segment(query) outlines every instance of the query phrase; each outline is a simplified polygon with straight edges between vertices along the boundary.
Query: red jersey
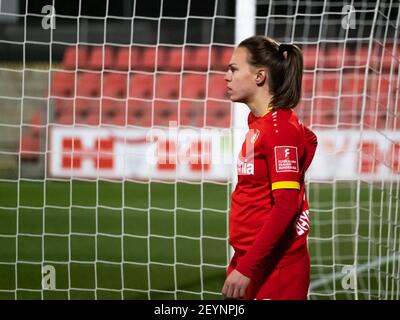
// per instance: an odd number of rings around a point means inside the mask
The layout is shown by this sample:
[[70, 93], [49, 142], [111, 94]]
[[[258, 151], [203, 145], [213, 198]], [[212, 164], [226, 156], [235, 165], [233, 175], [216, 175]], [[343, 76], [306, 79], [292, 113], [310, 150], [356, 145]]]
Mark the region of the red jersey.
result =
[[[238, 173], [238, 182], [231, 198], [230, 223], [230, 243], [236, 251], [247, 252], [257, 237], [264, 224], [264, 220], [273, 207], [274, 203], [272, 191], [279, 189], [299, 189], [298, 209], [294, 219], [288, 227], [289, 231], [285, 233], [286, 238], [285, 245], [281, 248], [274, 248], [274, 255], [279, 256], [278, 264], [282, 265], [291, 260], [299, 250], [307, 247], [306, 237], [309, 231], [309, 210], [304, 185], [304, 174], [311, 162], [315, 152], [317, 141], [315, 134], [301, 124], [292, 110], [280, 109], [276, 111], [272, 111], [261, 117], [257, 117], [250, 113], [248, 119], [249, 130], [247, 134], [240, 153], [237, 167]], [[268, 227], [273, 228], [273, 224]]]

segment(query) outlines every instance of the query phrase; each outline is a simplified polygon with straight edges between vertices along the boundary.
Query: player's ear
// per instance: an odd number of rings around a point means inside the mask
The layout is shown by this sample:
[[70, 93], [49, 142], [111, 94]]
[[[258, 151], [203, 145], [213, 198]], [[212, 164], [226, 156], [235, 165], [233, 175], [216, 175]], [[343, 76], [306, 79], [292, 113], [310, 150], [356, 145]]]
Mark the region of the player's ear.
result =
[[263, 68], [264, 69], [259, 69], [256, 71], [255, 80], [257, 85], [262, 87], [267, 79], [267, 74], [265, 69]]

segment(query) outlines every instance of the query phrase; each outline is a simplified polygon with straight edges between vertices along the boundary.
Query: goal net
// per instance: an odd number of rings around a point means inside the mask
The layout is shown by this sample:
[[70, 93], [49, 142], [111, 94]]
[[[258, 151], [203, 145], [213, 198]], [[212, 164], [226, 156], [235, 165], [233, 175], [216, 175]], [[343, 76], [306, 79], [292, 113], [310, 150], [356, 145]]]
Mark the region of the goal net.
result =
[[92, 1], [24, 1], [0, 0], [0, 249], [0, 299], [219, 299], [231, 253], [228, 243], [228, 219], [237, 148], [245, 128], [247, 106], [231, 104], [226, 95], [224, 75], [235, 44], [252, 34], [264, 34], [286, 43], [295, 43], [301, 47], [304, 55], [303, 99], [296, 110], [300, 120], [315, 131], [320, 142], [307, 178], [311, 217], [309, 244], [311, 267], [310, 299], [399, 299], [400, 249], [399, 210], [400, 148], [399, 3], [395, 1], [364, 2], [360, 1], [230, 1], [226, 0], [188, 1]]

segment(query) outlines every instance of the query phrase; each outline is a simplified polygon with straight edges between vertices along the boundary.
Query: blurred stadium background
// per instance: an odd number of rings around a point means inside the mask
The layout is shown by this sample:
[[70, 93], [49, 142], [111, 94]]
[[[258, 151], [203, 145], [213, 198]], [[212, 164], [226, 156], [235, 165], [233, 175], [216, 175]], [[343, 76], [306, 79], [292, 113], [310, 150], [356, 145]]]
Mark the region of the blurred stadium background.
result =
[[[307, 184], [311, 210], [311, 233], [309, 239], [312, 269], [309, 299], [400, 299], [400, 235], [399, 206], [400, 150], [399, 1], [241, 1], [217, 0], [189, 1], [163, 0], [146, 1], [66, 0], [1, 0], [0, 8], [0, 299], [219, 299], [230, 252], [227, 240], [230, 195], [234, 179], [234, 156], [237, 143], [236, 130], [243, 127], [245, 106], [231, 104], [227, 98], [223, 76], [235, 45], [244, 35], [263, 34], [301, 46], [304, 56], [303, 98], [296, 111], [301, 121], [317, 132], [319, 143], [317, 158], [310, 171]], [[41, 282], [47, 276], [46, 266], [54, 266], [56, 283]], [[175, 139], [165, 135], [171, 121], [179, 138]], [[186, 162], [175, 162], [181, 152]], [[155, 132], [156, 139], [149, 139], [149, 132]]]

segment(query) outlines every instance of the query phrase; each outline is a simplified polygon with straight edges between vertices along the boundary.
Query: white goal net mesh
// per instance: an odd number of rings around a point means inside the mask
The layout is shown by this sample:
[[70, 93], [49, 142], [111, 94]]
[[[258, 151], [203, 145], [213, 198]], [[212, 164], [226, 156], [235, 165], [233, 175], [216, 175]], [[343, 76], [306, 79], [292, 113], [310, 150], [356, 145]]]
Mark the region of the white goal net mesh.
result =
[[[194, 1], [85, 1], [0, 1], [0, 299], [219, 299], [230, 254], [228, 243], [228, 218], [235, 156], [232, 137], [238, 123], [225, 91], [224, 74], [235, 44], [235, 1], [220, 0]], [[259, 0], [255, 2], [254, 33], [267, 35], [280, 41], [300, 45], [304, 56], [303, 98], [296, 111], [300, 119], [318, 134], [319, 146], [307, 180], [311, 217], [309, 244], [311, 259], [310, 299], [399, 299], [400, 249], [399, 207], [400, 185], [400, 92], [399, 2], [395, 1], [285, 1]]]

